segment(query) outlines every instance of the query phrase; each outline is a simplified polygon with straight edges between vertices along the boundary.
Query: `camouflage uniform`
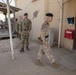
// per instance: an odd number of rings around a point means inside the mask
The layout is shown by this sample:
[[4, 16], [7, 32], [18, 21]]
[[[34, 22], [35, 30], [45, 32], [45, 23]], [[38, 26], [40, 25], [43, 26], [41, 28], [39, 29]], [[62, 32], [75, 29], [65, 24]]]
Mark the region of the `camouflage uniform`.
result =
[[[55, 62], [55, 58], [54, 60], [53, 55], [50, 51], [51, 49], [49, 45], [48, 46], [48, 42], [45, 37], [49, 35], [50, 30], [50, 26], [48, 22], [46, 21], [45, 21], [42, 26], [41, 28], [41, 32], [40, 36], [42, 41], [42, 43], [39, 50], [37, 59], [39, 59], [40, 60], [43, 54], [45, 54], [49, 60], [51, 64], [52, 63]], [[47, 43], [47, 45], [45, 44], [43, 43]]]
[[22, 30], [22, 26], [23, 16], [20, 16], [19, 19], [19, 34], [21, 35]]
[[27, 19], [23, 19], [21, 27], [21, 36], [23, 48], [25, 43], [27, 47], [28, 45], [29, 47], [29, 37], [30, 31], [32, 27], [31, 25], [31, 23], [32, 25], [31, 20]]
[[17, 34], [19, 34], [19, 22], [17, 20], [16, 24], [16, 28], [15, 26]]
[[22, 28], [22, 21], [19, 21], [19, 32], [20, 38], [21, 40], [21, 36]]

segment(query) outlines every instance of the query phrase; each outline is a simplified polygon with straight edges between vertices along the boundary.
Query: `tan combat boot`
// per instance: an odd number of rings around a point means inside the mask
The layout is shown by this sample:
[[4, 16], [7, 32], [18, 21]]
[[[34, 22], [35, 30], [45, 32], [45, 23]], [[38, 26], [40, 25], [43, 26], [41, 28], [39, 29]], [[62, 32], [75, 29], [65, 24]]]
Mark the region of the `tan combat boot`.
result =
[[55, 62], [51, 63], [51, 65], [55, 68], [59, 68], [61, 66]]
[[43, 66], [43, 65], [40, 60], [41, 59], [36, 59], [35, 64], [39, 66]]

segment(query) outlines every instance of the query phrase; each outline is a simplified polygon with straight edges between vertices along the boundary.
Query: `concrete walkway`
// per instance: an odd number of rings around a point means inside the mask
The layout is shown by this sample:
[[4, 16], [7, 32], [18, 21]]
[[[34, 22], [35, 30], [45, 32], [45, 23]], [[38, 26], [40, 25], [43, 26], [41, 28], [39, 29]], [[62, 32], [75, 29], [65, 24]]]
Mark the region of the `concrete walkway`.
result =
[[9, 40], [4, 40], [0, 41], [0, 48], [1, 46], [0, 51], [0, 75], [76, 75], [76, 53], [75, 51], [73, 52], [66, 50], [61, 48], [61, 49], [56, 48], [52, 48], [52, 50], [58, 64], [59, 63], [61, 65], [60, 68], [53, 68], [50, 64], [47, 58], [46, 57], [45, 55], [42, 60], [42, 61], [44, 65], [44, 66], [41, 67], [41, 66], [34, 65], [36, 64], [34, 63], [39, 49], [39, 44], [38, 44], [34, 42], [33, 41], [30, 45], [30, 49], [31, 49], [29, 52], [25, 50], [25, 53], [19, 53], [20, 47], [21, 49], [20, 40], [16, 38], [14, 39], [13, 39], [15, 54], [15, 58], [13, 61], [11, 58], [10, 48], [8, 47], [10, 47]]

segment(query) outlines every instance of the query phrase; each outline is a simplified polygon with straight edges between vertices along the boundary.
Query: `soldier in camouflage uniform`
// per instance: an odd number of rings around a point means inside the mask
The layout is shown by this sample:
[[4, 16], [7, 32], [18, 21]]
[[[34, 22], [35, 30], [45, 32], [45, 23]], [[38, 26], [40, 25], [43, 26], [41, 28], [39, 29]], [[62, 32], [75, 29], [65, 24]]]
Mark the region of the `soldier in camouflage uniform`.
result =
[[17, 35], [19, 35], [19, 23], [17, 17], [16, 20], [16, 28], [15, 26], [16, 30]]
[[24, 52], [24, 46], [26, 43], [26, 49], [29, 50], [29, 37], [30, 31], [32, 28], [31, 24], [32, 25], [31, 19], [30, 21], [28, 18], [28, 14], [26, 13], [25, 12], [24, 17], [22, 21], [22, 24], [21, 28], [22, 26], [21, 31], [22, 29], [21, 33], [22, 45], [22, 50], [21, 48], [20, 52]]
[[21, 36], [22, 28], [22, 24], [23, 16], [19, 16], [19, 37], [21, 40]]
[[40, 38], [39, 38], [42, 43], [41, 44], [38, 54], [38, 56], [35, 63], [37, 64], [35, 65], [43, 65], [40, 60], [44, 54], [46, 55], [53, 67], [58, 67], [60, 66], [56, 63], [52, 53], [50, 50], [51, 50], [50, 46], [48, 45], [48, 41], [46, 40], [48, 37], [50, 30], [50, 26], [49, 22], [52, 22], [53, 16], [53, 14], [51, 13], [47, 13], [46, 16], [46, 20], [43, 24], [41, 28], [41, 31]]

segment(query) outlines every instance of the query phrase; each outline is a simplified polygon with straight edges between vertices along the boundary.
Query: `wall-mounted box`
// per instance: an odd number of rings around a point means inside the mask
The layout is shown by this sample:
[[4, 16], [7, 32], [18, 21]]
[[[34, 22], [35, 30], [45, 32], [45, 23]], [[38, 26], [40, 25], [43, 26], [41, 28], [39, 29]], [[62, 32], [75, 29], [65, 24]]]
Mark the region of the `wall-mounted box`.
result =
[[74, 23], [74, 17], [69, 17], [71, 18], [67, 18], [68, 24], [73, 25]]
[[73, 41], [74, 37], [74, 30], [72, 29], [68, 29], [64, 31], [66, 32], [65, 33], [64, 37], [68, 39], [72, 39]]

